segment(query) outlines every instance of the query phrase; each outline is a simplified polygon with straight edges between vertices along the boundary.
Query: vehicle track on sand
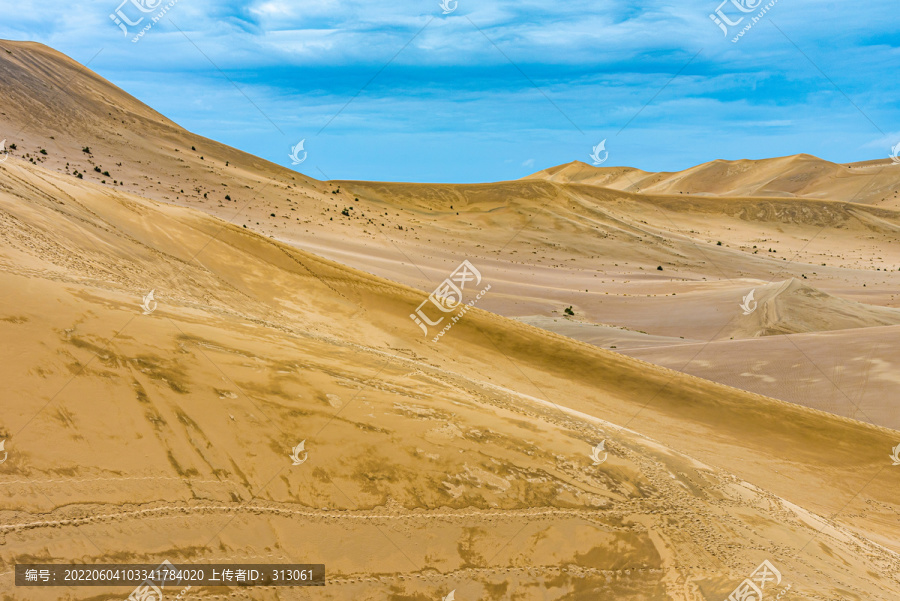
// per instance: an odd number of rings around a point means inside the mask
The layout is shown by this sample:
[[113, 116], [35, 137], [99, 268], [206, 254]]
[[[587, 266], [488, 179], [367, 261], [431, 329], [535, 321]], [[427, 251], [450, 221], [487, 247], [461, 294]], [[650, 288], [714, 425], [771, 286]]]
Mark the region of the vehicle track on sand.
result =
[[[621, 518], [648, 512], [653, 508], [642, 508], [640, 503], [633, 503], [624, 508], [606, 509], [579, 509], [547, 508], [496, 510], [424, 510], [395, 512], [377, 511], [346, 511], [297, 509], [281, 506], [253, 506], [217, 504], [195, 505], [169, 505], [112, 513], [47, 520], [24, 521], [0, 525], [0, 534], [41, 528], [85, 525], [151, 517], [181, 517], [194, 514], [235, 513], [281, 516], [299, 516], [318, 521], [348, 521], [367, 522], [410, 520], [487, 520], [517, 518], [535, 519], [540, 518], [575, 518], [593, 521], [599, 518]], [[688, 512], [686, 508], [681, 510], [656, 511], [656, 515], [678, 515]], [[641, 526], [624, 527], [608, 525], [610, 529], [626, 531], [643, 530]]]
[[194, 483], [213, 484], [233, 484], [240, 487], [239, 483], [227, 480], [213, 480], [195, 479], [166, 476], [124, 476], [120, 477], [74, 478], [66, 478], [35, 480], [10, 480], [4, 481], [0, 480], [0, 486], [13, 485], [34, 485], [39, 484], [62, 483], [70, 484], [92, 482], [144, 481], [149, 480], [159, 481], [163, 480], [168, 481], [178, 481], [189, 485]]

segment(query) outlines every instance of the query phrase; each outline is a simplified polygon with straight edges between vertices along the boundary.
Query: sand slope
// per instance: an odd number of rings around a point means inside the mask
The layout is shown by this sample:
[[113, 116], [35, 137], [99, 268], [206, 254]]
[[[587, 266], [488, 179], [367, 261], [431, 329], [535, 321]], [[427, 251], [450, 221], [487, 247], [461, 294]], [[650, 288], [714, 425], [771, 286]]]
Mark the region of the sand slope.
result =
[[[467, 186], [317, 181], [188, 133], [79, 65], [40, 45], [1, 42], [2, 124], [18, 148], [0, 167], [0, 330], [3, 334], [0, 433], [9, 456], [0, 466], [0, 592], [7, 599], [58, 599], [61, 589], [14, 589], [9, 572], [17, 561], [324, 561], [331, 584], [312, 593], [323, 599], [439, 599], [456, 589], [456, 599], [723, 599], [765, 558], [779, 567], [794, 599], [889, 599], [900, 597], [900, 506], [896, 497], [900, 474], [887, 458], [900, 433], [743, 391], [641, 361], [507, 318], [516, 315], [549, 328], [569, 305], [583, 325], [568, 333], [630, 330], [622, 338], [677, 346], [723, 338], [804, 331], [811, 357], [836, 341], [821, 331], [895, 324], [900, 215], [889, 206], [868, 206], [844, 193], [802, 199], [805, 188], [763, 198], [638, 193], [623, 187], [540, 179]], [[477, 265], [491, 291], [436, 344], [408, 316], [464, 257]], [[128, 592], [92, 588], [63, 591], [71, 599], [122, 599]], [[253, 590], [250, 599], [304, 599], [305, 591]], [[773, 352], [767, 336], [744, 347], [747, 363]], [[761, 307], [744, 317], [737, 304], [754, 287]], [[745, 173], [730, 186], [785, 186]], [[225, 599], [235, 590], [194, 589], [196, 599]], [[304, 440], [308, 459], [294, 466], [288, 454]], [[596, 465], [589, 451], [604, 439], [608, 456]], [[140, 302], [153, 289], [158, 306], [145, 315]], [[850, 365], [870, 348], [847, 345]], [[863, 360], [875, 361], [892, 346], [883, 343]]]
[[[645, 364], [474, 309], [436, 345], [423, 338], [408, 316], [423, 294], [330, 262], [188, 209], [156, 204], [10, 159], [0, 169], [3, 358], [5, 380], [3, 427], [10, 459], [0, 466], [0, 485], [5, 487], [0, 557], [6, 568], [29, 557], [49, 561], [230, 561], [246, 558], [325, 562], [332, 582], [321, 598], [439, 598], [454, 588], [464, 597], [682, 599], [722, 599], [766, 557], [780, 567], [797, 598], [838, 597], [846, 592], [873, 600], [898, 595], [897, 473], [888, 467], [887, 453], [897, 434], [770, 400]], [[16, 590], [5, 584], [4, 595], [11, 599], [54, 599], [58, 590]], [[152, 287], [160, 304], [151, 315], [142, 315], [140, 299]], [[287, 453], [304, 439], [309, 460], [293, 467]], [[609, 459], [593, 466], [588, 451], [605, 438]], [[76, 589], [69, 598], [96, 598], [104, 589]], [[252, 592], [252, 599], [290, 598], [272, 590]], [[222, 590], [196, 590], [196, 598], [215, 598]]]

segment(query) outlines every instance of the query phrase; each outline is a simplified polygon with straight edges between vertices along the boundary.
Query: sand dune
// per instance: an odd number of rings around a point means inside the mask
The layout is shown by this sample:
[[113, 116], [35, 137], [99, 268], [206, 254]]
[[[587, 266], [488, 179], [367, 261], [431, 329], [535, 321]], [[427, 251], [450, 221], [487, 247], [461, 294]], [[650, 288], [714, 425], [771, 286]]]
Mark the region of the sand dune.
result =
[[[454, 589], [458, 599], [723, 599], [766, 558], [780, 568], [793, 599], [889, 599], [900, 597], [899, 473], [887, 458], [900, 433], [674, 371], [508, 318], [522, 315], [546, 328], [570, 305], [582, 331], [626, 327], [660, 345], [708, 340], [732, 320], [738, 336], [896, 324], [892, 289], [900, 262], [897, 213], [846, 199], [735, 199], [716, 210], [714, 197], [652, 196], [587, 184], [527, 180], [474, 186], [319, 182], [190, 134], [44, 46], [1, 42], [3, 128], [20, 128], [19, 147], [0, 167], [0, 321], [4, 388], [0, 432], [9, 458], [0, 465], [0, 591], [10, 599], [119, 599], [124, 591], [104, 589], [16, 589], [9, 574], [15, 562], [304, 561], [325, 563], [330, 585], [312, 592], [322, 599], [441, 599]], [[429, 291], [464, 258], [478, 266], [491, 291], [436, 343], [409, 318]], [[303, 599], [308, 592], [264, 589], [246, 592], [253, 599]], [[738, 303], [754, 287], [760, 307], [743, 322]], [[223, 599], [235, 590], [192, 589], [195, 599]], [[812, 354], [831, 344], [827, 334], [807, 334]], [[309, 457], [294, 466], [288, 454], [302, 440]], [[589, 453], [606, 440], [605, 460], [596, 463]]]
[[[4, 230], [2, 287], [5, 380], [17, 402], [6, 406], [4, 425], [11, 459], [2, 465], [2, 485], [15, 492], [6, 497], [1, 555], [7, 566], [17, 558], [40, 555], [50, 561], [154, 560], [168, 554], [194, 562], [251, 555], [321, 559], [337, 582], [323, 593], [333, 599], [390, 590], [433, 596], [453, 587], [481, 597], [502, 583], [530, 599], [552, 582], [559, 595], [585, 593], [641, 598], [721, 596], [767, 556], [789, 573], [797, 595], [842, 588], [885, 600], [894, 583], [870, 575], [896, 565], [895, 473], [883, 471], [892, 433], [656, 368], [474, 309], [437, 345], [426, 340], [407, 316], [422, 294], [320, 259], [196, 212], [123, 195], [14, 160], [0, 166]], [[808, 545], [822, 525], [791, 505], [834, 518], [818, 544]], [[287, 454], [299, 440], [306, 440], [310, 462], [291, 467]], [[606, 438], [611, 459], [593, 467], [588, 450]], [[143, 316], [139, 300], [153, 287], [160, 306]], [[351, 537], [353, 548], [327, 543]]]
[[900, 310], [872, 306], [839, 298], [804, 284], [796, 279], [783, 282], [769, 284], [753, 289], [755, 299], [746, 309], [756, 309], [749, 312], [748, 319], [742, 319], [731, 332], [732, 337], [750, 338], [762, 336], [873, 327], [877, 325], [895, 325], [900, 323]]
[[[68, 175], [163, 202], [191, 207], [363, 270], [429, 291], [465, 256], [485, 270], [498, 285], [482, 307], [504, 315], [553, 317], [571, 304], [592, 322], [646, 330], [666, 330], [662, 335], [707, 338], [715, 328], [673, 329], [670, 319], [644, 325], [606, 318], [650, 296], [650, 312], [658, 316], [678, 305], [680, 314], [690, 312], [688, 291], [711, 292], [735, 281], [732, 293], [741, 297], [745, 281], [778, 282], [795, 277], [826, 293], [867, 304], [895, 307], [900, 264], [900, 214], [884, 202], [871, 207], [838, 186], [823, 200], [793, 197], [756, 198], [636, 193], [620, 182], [608, 186], [537, 179], [475, 185], [437, 185], [355, 182], [321, 182], [189, 133], [59, 53], [37, 44], [0, 42], [4, 84], [0, 89], [0, 125], [17, 148], [12, 155]], [[792, 161], [773, 158], [742, 170], [742, 177], [763, 180], [788, 168]], [[575, 166], [586, 173], [635, 171]], [[867, 175], [854, 172], [876, 188], [882, 176]], [[711, 191], [723, 178], [711, 176], [704, 184]], [[888, 169], [883, 177], [898, 178]]]
[[842, 165], [829, 162], [807, 154], [759, 160], [716, 160], [679, 172], [648, 173], [637, 169], [618, 167], [594, 167], [579, 161], [540, 171], [524, 179], [587, 184], [614, 189], [652, 194], [740, 197], [775, 197], [821, 199], [838, 199], [896, 209], [900, 204], [900, 166], [887, 159]]

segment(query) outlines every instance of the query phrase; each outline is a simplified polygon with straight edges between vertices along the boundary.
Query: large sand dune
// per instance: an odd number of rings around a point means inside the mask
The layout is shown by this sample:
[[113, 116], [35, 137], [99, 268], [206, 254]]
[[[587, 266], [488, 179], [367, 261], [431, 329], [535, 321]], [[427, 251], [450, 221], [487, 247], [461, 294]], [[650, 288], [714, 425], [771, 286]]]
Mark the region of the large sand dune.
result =
[[[9, 599], [121, 599], [128, 591], [102, 589], [16, 589], [9, 573], [16, 562], [292, 561], [325, 563], [330, 584], [323, 589], [191, 590], [195, 599], [440, 599], [455, 589], [457, 599], [723, 599], [766, 558], [780, 569], [792, 599], [894, 599], [900, 596], [900, 473], [887, 458], [899, 432], [700, 379], [507, 318], [533, 316], [557, 320], [569, 304], [586, 327], [643, 325], [658, 343], [707, 341], [733, 320], [737, 337], [896, 324], [890, 289], [900, 258], [895, 211], [840, 200], [742, 199], [717, 212], [712, 197], [664, 199], [586, 184], [528, 181], [472, 186], [319, 182], [194, 136], [123, 95], [88, 71], [39, 45], [0, 43], [3, 85], [5, 129], [21, 124], [17, 150], [0, 167], [0, 329], [3, 333], [0, 432], [9, 458], [0, 465], [0, 592]], [[492, 290], [435, 344], [408, 316], [464, 257], [476, 264]], [[791, 252], [844, 254], [823, 268], [790, 256]], [[752, 287], [762, 308], [743, 321], [737, 304]], [[304, 440], [308, 460], [293, 466], [288, 454]], [[609, 456], [597, 465], [588, 454], [603, 439]], [[140, 303], [151, 289], [158, 305], [147, 315]], [[42, 103], [54, 107], [40, 119], [26, 119]], [[706, 307], [728, 304], [733, 312], [716, 317]], [[754, 254], [755, 236], [774, 251]], [[826, 217], [841, 225], [820, 234]], [[69, 75], [72, 95], [59, 90]]]

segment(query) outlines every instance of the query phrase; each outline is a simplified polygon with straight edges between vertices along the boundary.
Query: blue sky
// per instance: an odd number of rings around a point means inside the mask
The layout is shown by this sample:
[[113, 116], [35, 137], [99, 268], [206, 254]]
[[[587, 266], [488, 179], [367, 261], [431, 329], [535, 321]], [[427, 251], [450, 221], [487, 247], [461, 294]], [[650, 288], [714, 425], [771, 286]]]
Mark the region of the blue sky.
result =
[[[438, 1], [280, 0], [251, 1], [165, 0], [94, 0], [74, 4], [57, 0], [24, 0], [0, 22], [0, 38], [43, 42], [67, 54], [188, 129], [289, 167], [289, 148], [304, 138], [309, 158], [296, 169], [315, 178], [464, 183], [514, 179], [543, 168], [575, 160], [590, 162], [591, 147], [605, 139], [609, 157], [603, 166], [628, 165], [652, 171], [678, 170], [713, 159], [763, 158], [807, 152], [838, 163], [887, 157], [900, 135], [900, 15], [895, 0], [872, 0], [864, 4], [805, 0], [779, 0], [735, 43], [734, 36], [768, 5], [764, 0], [664, 0], [633, 3], [606, 0], [557, 2], [448, 0], [448, 15]], [[108, 16], [120, 9], [134, 23], [126, 36]], [[135, 43], [132, 38], [171, 1], [175, 4]], [[718, 10], [731, 23], [727, 37], [709, 16]]]

